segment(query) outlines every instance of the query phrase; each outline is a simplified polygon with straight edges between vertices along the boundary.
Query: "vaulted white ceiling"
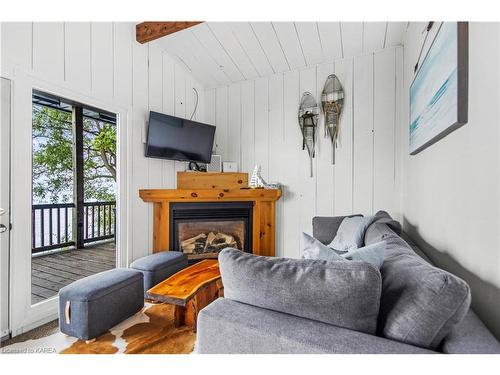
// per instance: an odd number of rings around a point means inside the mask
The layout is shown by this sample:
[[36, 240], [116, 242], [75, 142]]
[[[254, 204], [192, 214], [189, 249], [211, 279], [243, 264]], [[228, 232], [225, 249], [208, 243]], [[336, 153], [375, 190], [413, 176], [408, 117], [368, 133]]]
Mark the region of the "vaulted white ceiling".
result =
[[206, 22], [191, 28], [161, 38], [152, 42], [179, 60], [205, 87], [213, 87], [266, 76], [273, 74], [315, 65], [324, 62], [366, 54], [385, 48], [401, 44], [407, 27], [407, 22]]

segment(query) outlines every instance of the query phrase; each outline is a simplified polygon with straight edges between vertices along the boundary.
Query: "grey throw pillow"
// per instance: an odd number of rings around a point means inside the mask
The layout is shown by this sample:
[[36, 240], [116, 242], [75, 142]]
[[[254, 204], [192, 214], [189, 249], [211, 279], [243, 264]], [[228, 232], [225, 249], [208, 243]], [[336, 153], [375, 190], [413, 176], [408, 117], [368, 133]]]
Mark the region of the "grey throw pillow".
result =
[[356, 216], [352, 217], [346, 217], [341, 223], [336, 235], [332, 241], [328, 246], [339, 251], [346, 251], [357, 248], [362, 246], [364, 241], [365, 231], [374, 219], [374, 216], [360, 217], [362, 216]]
[[378, 268], [383, 264], [386, 242], [383, 241], [359, 248], [354, 249], [344, 252], [337, 251], [323, 244], [318, 240], [305, 233], [302, 233], [302, 249], [303, 253], [302, 258], [307, 259], [333, 261], [344, 261], [349, 260], [364, 261], [372, 264]]
[[384, 261], [384, 258], [386, 246], [386, 241], [382, 241], [370, 245], [355, 249], [349, 250], [348, 252], [341, 254], [342, 257], [351, 260], [355, 260], [364, 261], [372, 264], [380, 269]]
[[255, 306], [301, 317], [371, 334], [375, 334], [381, 293], [381, 278], [379, 270], [369, 263], [356, 261], [340, 262], [333, 262], [304, 259], [292, 259], [257, 256], [227, 247], [219, 253], [219, 265], [223, 283], [225, 298]]

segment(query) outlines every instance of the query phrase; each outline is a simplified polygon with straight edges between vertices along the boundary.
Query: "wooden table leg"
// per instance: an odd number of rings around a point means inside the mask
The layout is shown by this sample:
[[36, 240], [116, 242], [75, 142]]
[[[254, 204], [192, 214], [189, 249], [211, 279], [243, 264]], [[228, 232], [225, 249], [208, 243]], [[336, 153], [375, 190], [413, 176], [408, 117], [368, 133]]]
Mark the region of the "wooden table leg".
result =
[[197, 329], [197, 324], [198, 306], [199, 308], [198, 303], [197, 296], [195, 295], [193, 299], [189, 302], [192, 304], [192, 316], [193, 322], [192, 326], [193, 328], [193, 332], [196, 333]]
[[197, 318], [199, 311], [219, 297], [223, 297], [224, 291], [221, 279], [216, 282], [210, 283], [200, 289], [187, 301], [185, 306], [175, 305], [174, 318], [175, 327], [177, 328], [184, 325], [191, 327], [196, 334], [197, 328]]
[[174, 310], [174, 326], [177, 328], [182, 326], [185, 325], [185, 321], [186, 307], [182, 306], [175, 305]]

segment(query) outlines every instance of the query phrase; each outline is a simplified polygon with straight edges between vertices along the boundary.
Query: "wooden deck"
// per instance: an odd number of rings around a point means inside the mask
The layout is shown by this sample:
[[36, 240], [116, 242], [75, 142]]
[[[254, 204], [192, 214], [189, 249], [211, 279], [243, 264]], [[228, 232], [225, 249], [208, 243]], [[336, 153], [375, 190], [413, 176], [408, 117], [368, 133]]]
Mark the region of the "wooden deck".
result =
[[32, 304], [36, 303], [56, 295], [60, 289], [74, 281], [93, 274], [115, 268], [116, 262], [115, 242], [108, 242], [95, 245], [90, 245], [83, 249], [74, 250], [32, 258]]

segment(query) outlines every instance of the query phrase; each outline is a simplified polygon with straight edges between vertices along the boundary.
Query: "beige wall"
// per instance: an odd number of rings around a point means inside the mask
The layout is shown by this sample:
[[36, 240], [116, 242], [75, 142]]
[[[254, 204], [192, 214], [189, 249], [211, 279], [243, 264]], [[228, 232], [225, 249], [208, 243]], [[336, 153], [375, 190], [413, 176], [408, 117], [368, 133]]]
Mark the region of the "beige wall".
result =
[[[422, 32], [426, 23], [410, 24], [406, 35], [404, 51], [404, 71], [405, 81], [401, 129], [403, 186], [402, 191], [402, 213], [405, 229], [437, 264], [465, 279], [472, 286], [473, 308], [487, 325], [500, 337], [500, 263], [499, 222], [499, 138], [500, 134], [499, 97], [500, 80], [499, 41], [500, 29], [498, 23], [469, 23], [469, 119], [468, 123], [413, 157], [408, 154], [408, 100], [409, 87], [413, 79], [413, 70], [424, 36]], [[438, 22], [434, 27], [424, 49], [423, 57], [439, 26]]]

